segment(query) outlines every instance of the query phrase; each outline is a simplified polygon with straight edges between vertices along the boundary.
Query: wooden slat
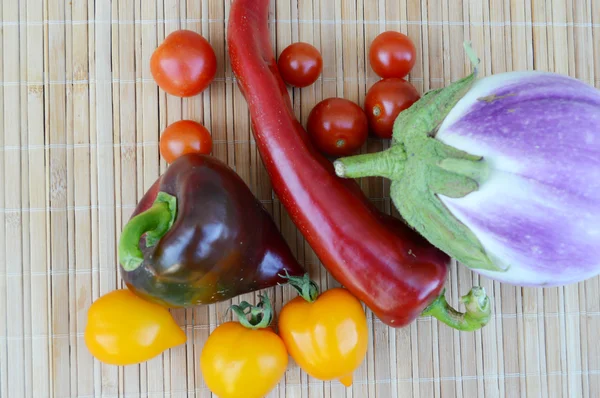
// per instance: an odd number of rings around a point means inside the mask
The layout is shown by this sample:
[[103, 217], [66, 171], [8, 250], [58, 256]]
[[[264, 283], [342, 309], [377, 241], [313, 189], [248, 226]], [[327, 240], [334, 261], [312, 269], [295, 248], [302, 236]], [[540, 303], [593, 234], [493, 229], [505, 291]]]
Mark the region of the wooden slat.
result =
[[[0, 330], [7, 331], [8, 317], [8, 304], [7, 285], [8, 281], [7, 268], [7, 258], [5, 237], [6, 235], [5, 228], [0, 228], [0, 250], [2, 254], [0, 257], [0, 293], [0, 323]], [[8, 369], [8, 337], [5, 333], [0, 342], [0, 366], [4, 369]], [[0, 372], [0, 393], [4, 396], [8, 396], [8, 372]], [[0, 126], [3, 126], [4, 131], [4, 116], [5, 112], [4, 107], [5, 99], [4, 84], [0, 88]], [[0, 151], [0, 184], [4, 185], [6, 165], [5, 160], [5, 150]], [[5, 34], [3, 28], [0, 32], [0, 54], [4, 60], [4, 40]], [[5, 226], [6, 218], [6, 211], [0, 214], [0, 223]], [[4, 194], [0, 195], [0, 206], [6, 209]], [[0, 137], [0, 143], [4, 150], [6, 137], [4, 133]], [[0, 75], [4, 80], [4, 62], [0, 62]], [[4, 7], [0, 7], [0, 19], [4, 22]]]
[[[77, 385], [76, 389], [78, 395], [92, 395], [94, 391], [94, 375], [93, 358], [87, 349], [83, 337], [87, 320], [87, 311], [93, 300], [91, 249], [91, 211], [86, 208], [91, 205], [90, 178], [90, 156], [89, 93], [89, 86], [84, 82], [89, 81], [89, 56], [88, 52], [89, 36], [89, 30], [87, 25], [72, 25], [73, 67], [72, 79], [73, 83], [73, 144], [78, 147], [73, 152], [73, 166], [74, 206], [86, 210], [74, 211], [74, 262], [75, 274], [72, 279], [74, 283], [75, 307], [76, 318], [74, 322], [77, 339], [76, 351], [77, 375]], [[85, 2], [72, 3], [72, 20], [85, 20], [88, 15], [88, 6]]]
[[[28, 111], [28, 144], [37, 148], [29, 151], [29, 175], [25, 177], [30, 185], [36, 189], [30, 189], [27, 204], [30, 208], [43, 209], [47, 206], [46, 153], [44, 149], [45, 138], [44, 103], [45, 56], [44, 51], [46, 36], [43, 23], [44, 15], [43, 0], [30, 0], [27, 4], [27, 20], [30, 24], [27, 28], [27, 81], [33, 83], [27, 87]], [[30, 231], [30, 249], [31, 272], [29, 280], [31, 286], [30, 315], [31, 319], [32, 375], [31, 396], [48, 396], [50, 392], [50, 360], [48, 330], [49, 311], [48, 288], [49, 284], [47, 251], [48, 247], [47, 222], [48, 213], [44, 211], [29, 212]]]
[[[23, 226], [21, 191], [21, 150], [12, 150], [4, 153], [3, 201], [4, 207], [12, 210], [5, 214], [3, 221], [4, 251], [4, 263], [0, 268], [5, 271], [6, 278], [3, 293], [7, 302], [5, 328], [7, 339], [6, 347], [2, 349], [6, 370], [5, 389], [7, 396], [25, 396], [25, 372], [20, 371], [25, 368], [24, 347], [24, 309], [23, 304], [24, 266], [22, 234]], [[22, 143], [21, 130], [25, 126], [21, 125], [21, 86], [4, 86], [3, 95], [7, 100], [3, 101], [3, 125], [4, 135], [3, 144], [7, 147], [15, 146], [19, 148]], [[2, 77], [7, 81], [20, 81], [22, 77], [20, 61], [20, 26], [11, 26], [3, 31], [2, 60]], [[17, 22], [22, 18], [17, 1], [4, 5], [2, 17]]]

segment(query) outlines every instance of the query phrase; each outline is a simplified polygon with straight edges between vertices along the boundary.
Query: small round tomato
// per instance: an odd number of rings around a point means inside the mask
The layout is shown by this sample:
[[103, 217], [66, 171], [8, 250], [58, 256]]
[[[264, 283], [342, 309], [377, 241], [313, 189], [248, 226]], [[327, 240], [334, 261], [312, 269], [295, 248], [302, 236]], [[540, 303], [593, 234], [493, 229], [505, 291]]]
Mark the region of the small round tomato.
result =
[[364, 310], [359, 300], [345, 288], [333, 288], [319, 295], [317, 286], [306, 274], [304, 278], [288, 276], [291, 285], [299, 292], [300, 296], [293, 299], [284, 305], [279, 314], [279, 332], [291, 356], [304, 371], [313, 377], [322, 380], [338, 380], [347, 387], [352, 384], [353, 373], [365, 359], [368, 346], [368, 325]]
[[322, 70], [322, 57], [319, 51], [313, 46], [307, 43], [302, 42], [298, 42], [290, 45], [283, 50], [278, 59], [278, 70], [283, 80], [290, 85], [297, 87], [305, 87], [314, 83], [318, 78]]
[[399, 32], [393, 31], [387, 31], [378, 35], [371, 44], [369, 52], [369, 58], [372, 69], [378, 75], [383, 78], [395, 77], [402, 78], [406, 76], [414, 66], [416, 59], [416, 49], [414, 44], [409, 37]]
[[364, 144], [368, 136], [368, 121], [364, 111], [356, 104], [346, 99], [340, 98], [328, 98], [318, 103], [310, 112], [307, 123], [307, 131], [313, 143], [320, 152], [332, 156], [346, 156], [352, 154]]
[[110, 292], [102, 296], [91, 305], [87, 314], [87, 322], [84, 333], [84, 337], [87, 348], [94, 357], [103, 363], [115, 365], [127, 365], [140, 363], [153, 358], [168, 349], [186, 343], [186, 335], [177, 324], [167, 309], [157, 304], [144, 300], [127, 289], [118, 289]]
[[[241, 322], [227, 322], [220, 325], [211, 333], [202, 349], [200, 360], [200, 367], [204, 380], [210, 391], [221, 398], [261, 398], [268, 394], [282, 378], [288, 365], [288, 355], [285, 345], [281, 339], [269, 326], [272, 320], [272, 309], [267, 297], [254, 307], [245, 302], [231, 307]], [[252, 315], [250, 321], [244, 317], [248, 314]]]
[[150, 64], [150, 69], [156, 83], [167, 93], [179, 97], [188, 97], [196, 95], [206, 89], [215, 77], [216, 71], [216, 57], [213, 49], [207, 40], [196, 32], [188, 30], [177, 30], [167, 36], [161, 45], [156, 48], [151, 57]]
[[368, 91], [365, 100], [365, 112], [369, 121], [370, 130], [378, 137], [388, 139], [392, 137], [394, 123], [400, 112], [408, 108], [420, 98], [418, 91], [408, 82], [399, 78], [388, 78], [381, 80], [373, 85]]
[[171, 163], [181, 156], [188, 153], [210, 154], [212, 150], [212, 137], [206, 128], [197, 122], [190, 120], [183, 120], [170, 124], [164, 131], [160, 138], [160, 153], [167, 163]]

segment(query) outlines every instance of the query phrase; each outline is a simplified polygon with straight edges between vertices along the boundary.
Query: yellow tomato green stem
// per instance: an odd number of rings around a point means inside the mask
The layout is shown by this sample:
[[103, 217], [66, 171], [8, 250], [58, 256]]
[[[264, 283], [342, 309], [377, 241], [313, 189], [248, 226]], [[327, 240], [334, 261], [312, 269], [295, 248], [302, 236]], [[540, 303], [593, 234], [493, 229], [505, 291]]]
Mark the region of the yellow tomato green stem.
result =
[[317, 284], [311, 280], [308, 273], [305, 273], [302, 277], [290, 276], [286, 270], [286, 275], [279, 275], [282, 277], [287, 279], [289, 285], [293, 287], [297, 291], [299, 295], [307, 301], [312, 303], [316, 300], [319, 294], [319, 290]]
[[[255, 306], [245, 301], [242, 302], [238, 305], [232, 305], [229, 309], [235, 313], [240, 324], [247, 328], [255, 330], [256, 329], [261, 329], [270, 326], [273, 318], [273, 310], [268, 295], [259, 295], [261, 301]], [[248, 319], [248, 314], [251, 318]]]

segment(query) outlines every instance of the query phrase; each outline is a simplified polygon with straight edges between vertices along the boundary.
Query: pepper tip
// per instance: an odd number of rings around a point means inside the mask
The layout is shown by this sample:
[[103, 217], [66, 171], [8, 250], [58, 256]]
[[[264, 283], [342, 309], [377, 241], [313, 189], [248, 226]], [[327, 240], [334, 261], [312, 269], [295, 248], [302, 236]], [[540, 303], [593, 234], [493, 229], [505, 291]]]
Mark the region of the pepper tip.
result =
[[351, 386], [353, 382], [353, 378], [352, 374], [344, 376], [340, 378], [339, 379], [340, 383], [344, 385], [345, 387], [349, 387]]

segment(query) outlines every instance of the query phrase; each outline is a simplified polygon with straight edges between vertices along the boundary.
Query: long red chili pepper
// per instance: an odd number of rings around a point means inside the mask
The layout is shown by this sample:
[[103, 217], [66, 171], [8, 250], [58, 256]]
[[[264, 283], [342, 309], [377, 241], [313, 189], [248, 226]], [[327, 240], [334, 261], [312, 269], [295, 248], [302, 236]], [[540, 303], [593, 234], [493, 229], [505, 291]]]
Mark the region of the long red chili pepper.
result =
[[[460, 314], [448, 307], [441, 293], [447, 274], [449, 257], [428, 243], [419, 235], [400, 221], [379, 211], [371, 205], [356, 183], [336, 176], [332, 164], [313, 148], [303, 127], [295, 117], [286, 87], [278, 72], [269, 35], [268, 22], [268, 0], [234, 0], [230, 10], [228, 29], [228, 48], [232, 69], [249, 107], [255, 140], [276, 194], [287, 210], [290, 216], [320, 260], [333, 277], [363, 302], [387, 325], [399, 327], [410, 323], [425, 310], [451, 326], [466, 330], [463, 318], [474, 314]], [[487, 297], [477, 290], [475, 294], [478, 303], [487, 306]]]

